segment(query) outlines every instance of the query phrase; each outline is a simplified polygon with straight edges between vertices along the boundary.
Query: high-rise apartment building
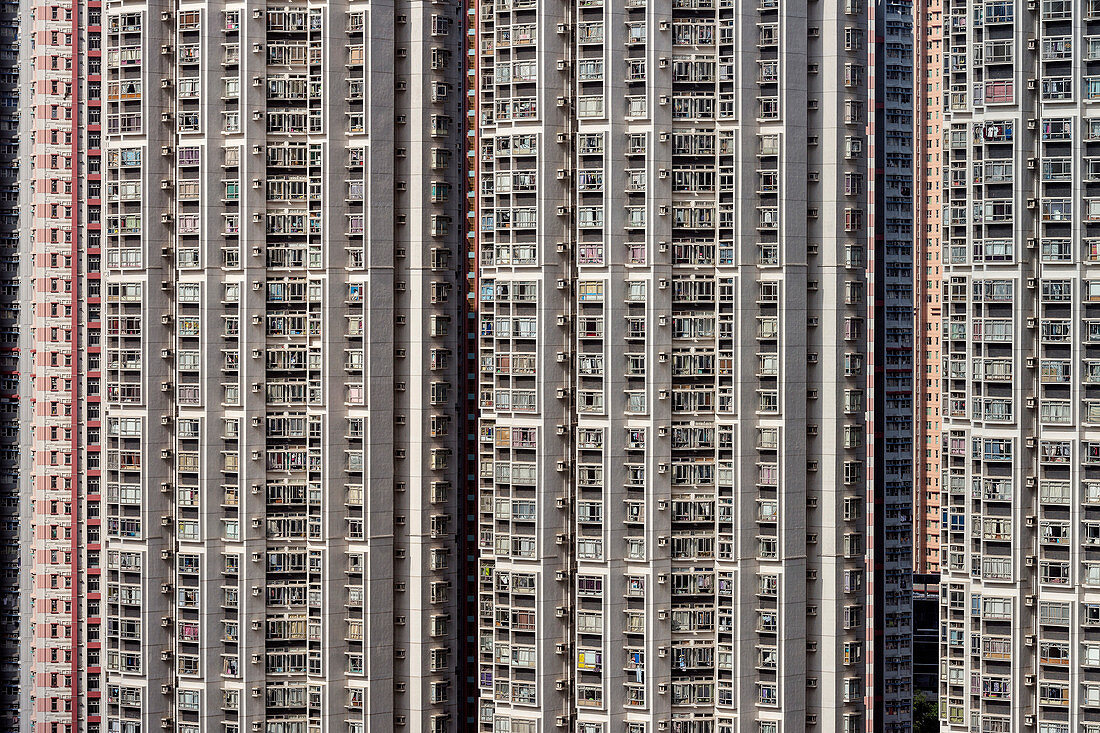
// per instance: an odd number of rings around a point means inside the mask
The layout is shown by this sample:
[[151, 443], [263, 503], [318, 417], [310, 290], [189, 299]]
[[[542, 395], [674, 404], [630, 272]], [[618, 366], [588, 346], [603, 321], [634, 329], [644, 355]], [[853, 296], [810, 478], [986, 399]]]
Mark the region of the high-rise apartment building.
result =
[[914, 420], [913, 555], [915, 572], [922, 573], [939, 573], [940, 507], [940, 395], [941, 381], [940, 348], [941, 280], [940, 237], [941, 233], [942, 89], [943, 61], [941, 0], [926, 0], [923, 12], [914, 13], [915, 42], [914, 47], [914, 139], [916, 143], [914, 158], [914, 318]]
[[104, 590], [100, 582], [103, 547], [100, 446], [101, 426], [101, 211], [100, 2], [47, 1], [22, 3], [20, 13], [24, 42], [20, 48], [21, 172], [21, 232], [23, 296], [21, 371], [26, 377], [21, 440], [24, 483], [23, 613], [21, 662], [22, 730], [46, 733], [94, 732], [102, 730]]
[[944, 147], [943, 151], [942, 476], [940, 702], [945, 731], [1096, 733], [1100, 726], [1100, 444], [1100, 162], [1100, 3], [1051, 0], [1036, 2], [945, 0], [943, 4]]
[[471, 581], [464, 480], [470, 431], [466, 359], [466, 8], [461, 4], [413, 0], [394, 3], [137, 2], [32, 3], [24, 12], [36, 41], [25, 48], [26, 185], [27, 249], [33, 252], [33, 346], [24, 368], [33, 375], [33, 430], [25, 441], [34, 483], [30, 635], [24, 669], [25, 729], [42, 733], [179, 731], [311, 733], [391, 730], [454, 731], [468, 716], [462, 646]]
[[19, 660], [21, 623], [20, 580], [20, 521], [21, 507], [19, 446], [20, 374], [18, 362], [20, 298], [19, 272], [18, 199], [19, 153], [18, 144], [19, 122], [17, 75], [20, 38], [18, 19], [19, 4], [13, 0], [5, 0], [0, 6], [0, 542], [3, 546], [0, 550], [0, 729], [16, 729], [19, 724]]
[[478, 16], [479, 435], [479, 730], [518, 733], [562, 729], [593, 733], [696, 733], [907, 730], [910, 709], [912, 310], [912, 21], [910, 3], [670, 0], [482, 2]]

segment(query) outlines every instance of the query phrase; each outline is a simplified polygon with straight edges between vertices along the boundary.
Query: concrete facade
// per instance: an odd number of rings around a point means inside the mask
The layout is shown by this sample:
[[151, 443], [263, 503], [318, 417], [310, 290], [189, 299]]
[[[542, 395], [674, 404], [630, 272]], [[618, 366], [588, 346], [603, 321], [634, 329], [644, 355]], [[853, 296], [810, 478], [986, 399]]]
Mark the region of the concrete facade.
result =
[[542, 2], [482, 3], [479, 14], [479, 340], [480, 466], [479, 673], [481, 730], [523, 733], [561, 728], [592, 733], [696, 733], [907, 730], [910, 709], [912, 286], [912, 19], [908, 3], [815, 2]]

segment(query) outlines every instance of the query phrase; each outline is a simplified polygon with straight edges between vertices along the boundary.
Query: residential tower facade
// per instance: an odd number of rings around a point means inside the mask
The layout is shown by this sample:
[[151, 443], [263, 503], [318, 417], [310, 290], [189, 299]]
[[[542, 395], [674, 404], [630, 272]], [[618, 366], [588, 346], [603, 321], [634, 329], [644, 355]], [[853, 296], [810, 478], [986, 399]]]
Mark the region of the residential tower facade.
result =
[[21, 429], [23, 511], [21, 671], [21, 730], [74, 733], [101, 731], [104, 686], [103, 625], [106, 599], [101, 575], [104, 535], [101, 498], [102, 363], [101, 218], [101, 2], [61, 2], [22, 3], [19, 13], [25, 41], [20, 48], [21, 240], [23, 293], [21, 373], [25, 375]]
[[1100, 284], [1094, 269], [1100, 257], [1097, 223], [1100, 219], [1100, 120], [1094, 109], [1100, 94], [1100, 6], [1093, 2], [974, 2], [947, 0], [943, 5], [944, 158], [943, 162], [942, 473], [940, 704], [945, 730], [1091, 732], [1100, 730], [1100, 556], [1096, 537], [1100, 529], [1100, 354], [1097, 350]]
[[168, 3], [113, 1], [36, 7], [33, 104], [39, 119], [32, 172], [35, 265], [35, 430], [28, 446], [35, 458], [35, 626], [29, 730], [71, 733], [76, 730], [307, 733], [404, 730], [455, 731], [468, 713], [458, 682], [469, 572], [463, 481], [470, 424], [465, 376], [466, 8], [452, 3]]
[[908, 3], [652, 1], [553, 3], [515, 0], [481, 4], [478, 16], [479, 435], [479, 673], [481, 730], [532, 733], [555, 728], [593, 733], [697, 733], [907, 730], [910, 706], [912, 289], [912, 19]]
[[914, 537], [914, 570], [918, 573], [939, 573], [941, 412], [940, 306], [942, 269], [940, 250], [942, 195], [942, 145], [943, 11], [939, 0], [925, 3], [924, 12], [914, 14], [915, 35], [914, 138], [917, 144], [914, 157], [915, 184], [914, 189], [914, 289], [915, 336], [914, 341]]

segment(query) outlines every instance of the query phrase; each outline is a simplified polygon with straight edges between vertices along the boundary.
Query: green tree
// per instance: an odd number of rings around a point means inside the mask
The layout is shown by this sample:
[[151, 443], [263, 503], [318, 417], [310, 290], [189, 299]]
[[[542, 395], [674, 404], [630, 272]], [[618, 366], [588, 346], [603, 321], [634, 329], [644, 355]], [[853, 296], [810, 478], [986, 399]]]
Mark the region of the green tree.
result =
[[938, 713], [936, 704], [926, 696], [922, 690], [915, 693], [913, 704], [913, 733], [937, 733], [939, 729]]

